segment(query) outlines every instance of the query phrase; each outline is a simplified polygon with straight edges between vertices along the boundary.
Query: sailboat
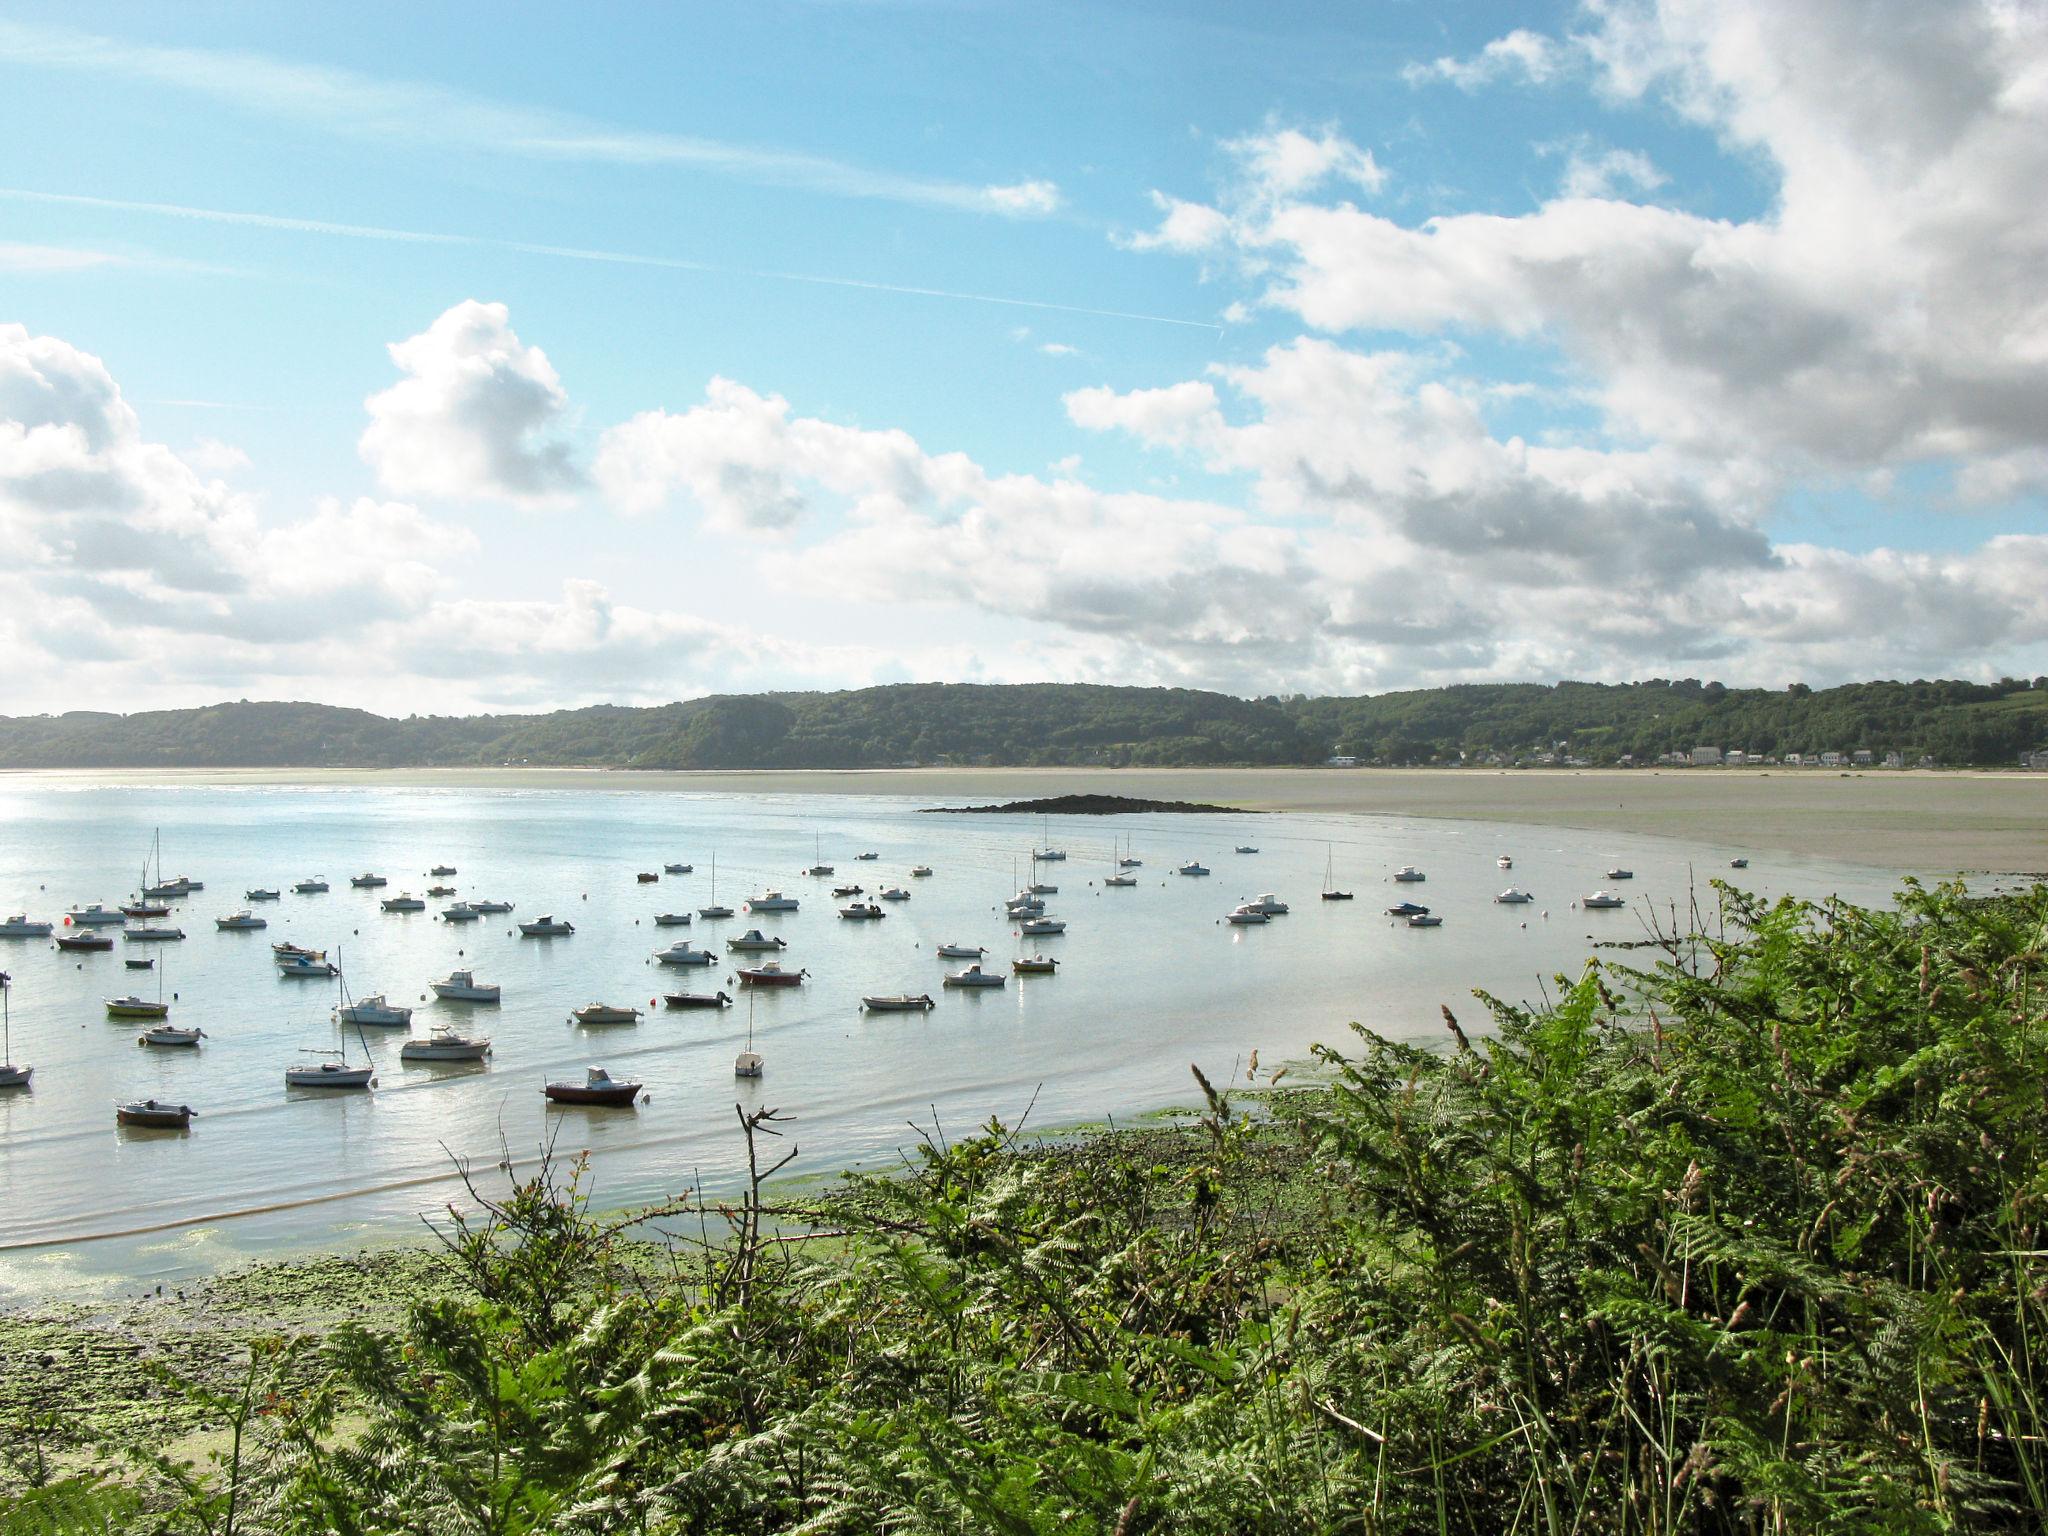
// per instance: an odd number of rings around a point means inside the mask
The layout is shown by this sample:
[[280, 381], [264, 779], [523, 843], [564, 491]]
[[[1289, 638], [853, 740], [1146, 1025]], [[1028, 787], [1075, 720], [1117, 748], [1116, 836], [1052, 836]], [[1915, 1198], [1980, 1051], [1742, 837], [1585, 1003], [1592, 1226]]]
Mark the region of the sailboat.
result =
[[157, 969], [158, 997], [154, 1002], [146, 1000], [135, 994], [105, 1000], [106, 1015], [111, 1019], [146, 1019], [161, 1020], [167, 1017], [171, 1005], [163, 999], [163, 970]]
[[11, 1057], [11, 1006], [9, 1002], [10, 976], [0, 971], [0, 1089], [25, 1088], [31, 1085], [33, 1067], [13, 1064]]
[[698, 917], [709, 920], [728, 919], [734, 915], [732, 909], [719, 904], [716, 899], [717, 863], [715, 850], [711, 862], [711, 903], [698, 909]]
[[1341, 901], [1353, 899], [1353, 893], [1336, 889], [1334, 883], [1334, 862], [1333, 845], [1326, 844], [1326, 870], [1321, 897], [1325, 901]]
[[763, 1075], [764, 1059], [753, 1049], [754, 993], [749, 990], [748, 1030], [747, 1048], [735, 1058], [735, 1075], [739, 1078], [759, 1078]]
[[806, 873], [813, 876], [830, 876], [834, 874], [833, 866], [825, 865], [822, 860], [821, 836], [814, 836], [814, 864]]
[[1062, 862], [1067, 859], [1066, 851], [1051, 848], [1049, 834], [1049, 818], [1042, 818], [1042, 834], [1045, 846], [1033, 850], [1031, 855], [1033, 862]]
[[1126, 861], [1119, 858], [1120, 847], [1117, 843], [1113, 843], [1111, 859], [1111, 873], [1102, 880], [1105, 887], [1136, 887], [1137, 881], [1135, 877], [1122, 872], [1126, 863], [1135, 863], [1135, 860]]
[[[286, 1068], [285, 1079], [288, 1088], [338, 1089], [367, 1088], [375, 1084], [374, 1063], [361, 1024], [357, 1022], [354, 1027], [364, 1052], [364, 1063], [360, 1066], [351, 1065], [346, 1050], [346, 1033], [342, 1035], [343, 1045], [339, 1051], [309, 1051], [305, 1053], [334, 1057], [316, 1064]], [[337, 1012], [338, 1016], [346, 1016], [348, 997], [345, 980], [338, 982], [344, 1005]], [[340, 977], [338, 964], [335, 973]]]
[[[157, 899], [169, 897], [180, 897], [203, 889], [203, 883], [182, 875], [166, 880], [161, 872], [160, 829], [154, 834], [151, 859], [146, 859], [143, 869], [141, 895], [145, 898]], [[151, 880], [150, 873], [152, 859], [155, 867], [155, 879]]]

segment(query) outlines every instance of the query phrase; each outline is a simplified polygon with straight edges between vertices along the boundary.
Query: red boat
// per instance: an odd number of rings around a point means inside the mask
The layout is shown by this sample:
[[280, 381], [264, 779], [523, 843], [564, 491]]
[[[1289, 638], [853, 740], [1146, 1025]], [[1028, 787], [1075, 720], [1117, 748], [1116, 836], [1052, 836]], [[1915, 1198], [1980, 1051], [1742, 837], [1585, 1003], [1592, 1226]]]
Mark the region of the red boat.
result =
[[550, 1101], [562, 1104], [619, 1107], [632, 1107], [645, 1086], [641, 1082], [613, 1080], [603, 1068], [593, 1066], [587, 1070], [586, 1078], [582, 1083], [562, 1081], [548, 1082], [542, 1091]]
[[757, 968], [741, 968], [736, 972], [742, 984], [757, 986], [798, 986], [808, 973], [804, 969], [793, 972], [786, 971], [778, 964], [771, 963]]

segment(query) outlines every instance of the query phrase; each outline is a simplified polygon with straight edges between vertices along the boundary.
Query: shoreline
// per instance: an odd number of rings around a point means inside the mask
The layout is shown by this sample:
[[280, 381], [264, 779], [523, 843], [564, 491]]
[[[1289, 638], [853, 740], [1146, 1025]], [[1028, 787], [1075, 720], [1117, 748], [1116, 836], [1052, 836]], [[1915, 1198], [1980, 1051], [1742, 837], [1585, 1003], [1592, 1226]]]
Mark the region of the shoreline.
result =
[[407, 769], [149, 769], [0, 770], [0, 792], [102, 788], [365, 789], [498, 792], [897, 797], [937, 803], [978, 798], [1033, 799], [1053, 792], [1225, 803], [1245, 810], [1448, 819], [1554, 827], [1789, 852], [1924, 875], [2029, 874], [2048, 869], [2048, 775], [2018, 770], [1552, 769], [1364, 768], [918, 768], [665, 771], [582, 768], [480, 767]]

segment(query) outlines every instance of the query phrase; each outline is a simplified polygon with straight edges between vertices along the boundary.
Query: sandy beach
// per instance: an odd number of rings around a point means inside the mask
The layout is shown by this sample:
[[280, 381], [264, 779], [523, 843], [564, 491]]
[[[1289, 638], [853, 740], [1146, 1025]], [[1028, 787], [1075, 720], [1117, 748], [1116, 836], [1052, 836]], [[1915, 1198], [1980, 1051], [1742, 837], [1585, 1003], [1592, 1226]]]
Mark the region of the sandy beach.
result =
[[898, 796], [939, 805], [1081, 793], [1217, 802], [1251, 809], [1481, 820], [1673, 837], [1762, 850], [1778, 849], [1934, 876], [1962, 873], [2031, 873], [2048, 870], [2048, 775], [2013, 773], [1584, 770], [1580, 771], [1235, 769], [941, 768], [833, 771], [646, 772], [512, 767], [390, 770], [91, 770], [0, 774], [0, 793], [9, 788], [102, 785], [351, 786], [708, 794], [833, 794]]

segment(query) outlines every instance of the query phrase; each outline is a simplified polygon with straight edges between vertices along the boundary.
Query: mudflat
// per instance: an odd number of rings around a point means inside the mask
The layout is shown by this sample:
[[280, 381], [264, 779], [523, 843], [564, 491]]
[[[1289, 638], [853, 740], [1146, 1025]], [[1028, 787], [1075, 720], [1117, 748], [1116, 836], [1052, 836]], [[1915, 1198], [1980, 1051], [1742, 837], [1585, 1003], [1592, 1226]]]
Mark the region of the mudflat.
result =
[[1201, 801], [1254, 809], [1481, 820], [1671, 837], [1760, 850], [1777, 849], [1935, 876], [1959, 873], [2030, 873], [2048, 870], [2048, 775], [2018, 772], [1631, 770], [949, 768], [684, 772], [507, 767], [387, 770], [262, 769], [21, 771], [0, 774], [0, 792], [37, 786], [186, 784], [404, 787], [719, 794], [837, 794], [898, 796], [938, 804], [1073, 794], [1112, 794], [1148, 799]]

